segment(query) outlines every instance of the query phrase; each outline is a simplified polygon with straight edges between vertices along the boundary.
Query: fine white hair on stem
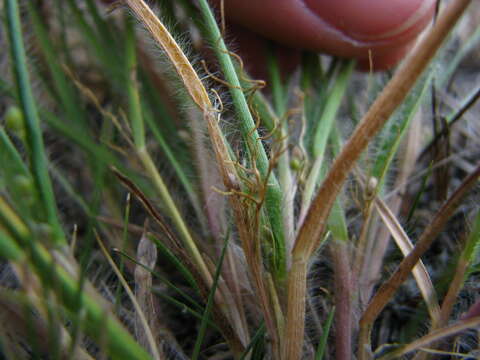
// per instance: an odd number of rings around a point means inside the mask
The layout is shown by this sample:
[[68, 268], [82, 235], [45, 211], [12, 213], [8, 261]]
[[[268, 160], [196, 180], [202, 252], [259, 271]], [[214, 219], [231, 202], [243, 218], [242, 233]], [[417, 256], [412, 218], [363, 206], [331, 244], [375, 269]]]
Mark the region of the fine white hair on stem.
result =
[[182, 50], [163, 24], [159, 20], [143, 0], [127, 0], [126, 2], [136, 15], [142, 22], [157, 42], [163, 49], [172, 63], [180, 77], [181, 77], [187, 90], [194, 102], [198, 105], [201, 110], [208, 110], [213, 107], [206, 90], [198, 75]]

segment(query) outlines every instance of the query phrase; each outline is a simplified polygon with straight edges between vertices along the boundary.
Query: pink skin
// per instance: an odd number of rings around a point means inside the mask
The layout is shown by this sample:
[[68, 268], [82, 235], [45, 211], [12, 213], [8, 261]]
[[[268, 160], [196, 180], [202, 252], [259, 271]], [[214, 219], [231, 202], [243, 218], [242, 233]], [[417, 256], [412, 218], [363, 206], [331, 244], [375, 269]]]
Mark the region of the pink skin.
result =
[[[227, 20], [262, 36], [294, 49], [305, 49], [333, 54], [337, 56], [359, 58], [361, 63], [368, 63], [369, 51], [372, 55], [375, 69], [387, 69], [403, 58], [417, 36], [431, 20], [434, 10], [436, 0], [224, 0], [225, 11]], [[250, 36], [250, 44], [244, 44], [245, 33], [239, 36], [239, 48], [252, 47], [252, 37]], [[211, 0], [212, 4], [219, 9], [221, 0]]]

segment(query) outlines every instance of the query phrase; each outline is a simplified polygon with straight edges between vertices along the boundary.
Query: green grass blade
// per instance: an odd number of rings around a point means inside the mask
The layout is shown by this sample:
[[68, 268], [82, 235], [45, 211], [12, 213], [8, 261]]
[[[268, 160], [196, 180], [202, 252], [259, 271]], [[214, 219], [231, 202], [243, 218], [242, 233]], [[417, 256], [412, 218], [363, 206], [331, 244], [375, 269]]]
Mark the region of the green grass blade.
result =
[[398, 149], [402, 139], [411, 122], [424, 100], [425, 96], [428, 92], [434, 74], [434, 70], [430, 70], [430, 73], [424, 77], [423, 81], [419, 82], [408, 96], [400, 110], [392, 120], [386, 134], [380, 147], [380, 152], [375, 161], [373, 168], [370, 175], [374, 177], [378, 180], [377, 190], [382, 188], [388, 171]]
[[[310, 129], [315, 129], [324, 107], [329, 90], [329, 83], [331, 79], [331, 73], [328, 77], [324, 72], [318, 54], [307, 52], [302, 55], [301, 77], [300, 82], [302, 90], [305, 94], [304, 105], [305, 128]], [[304, 138], [305, 150], [307, 149], [311, 150], [315, 131], [305, 131]]]
[[328, 140], [331, 135], [332, 128], [349, 82], [349, 78], [353, 71], [355, 63], [352, 59], [351, 61], [343, 61], [339, 66], [338, 75], [330, 92], [325, 102], [325, 106], [316, 126], [311, 150], [314, 161], [312, 168], [308, 176], [302, 198], [302, 213], [307, 211], [313, 197], [322, 173], [322, 168], [325, 162], [324, 159]]
[[345, 93], [347, 87], [349, 83], [349, 80], [355, 66], [355, 61], [352, 60], [348, 61], [344, 61], [339, 67], [338, 74], [333, 87], [326, 101], [326, 105], [316, 127], [313, 144], [312, 154], [316, 158], [325, 156], [324, 155], [328, 140], [330, 136], [332, 127]]
[[75, 22], [79, 29], [81, 34], [87, 41], [96, 54], [98, 59], [101, 61], [105, 68], [110, 74], [109, 78], [115, 79], [114, 74], [121, 75], [118, 65], [118, 55], [106, 46], [102, 38], [102, 34], [96, 31], [88, 22], [84, 14], [77, 5], [75, 0], [67, 0], [66, 3], [67, 3], [71, 13], [70, 18]]
[[[179, 301], [173, 297], [166, 294], [156, 289], [152, 289], [152, 292], [159, 296], [163, 298], [171, 304], [176, 307], [182, 312], [186, 312], [190, 314], [199, 320], [203, 320], [203, 313], [199, 312], [195, 310], [191, 307], [187, 305], [183, 302]], [[209, 326], [216, 331], [220, 332], [220, 328], [213, 322], [209, 319]]]
[[202, 214], [201, 207], [197, 194], [191, 181], [189, 180], [188, 175], [180, 161], [176, 157], [173, 151], [170, 147], [166, 141], [159, 128], [151, 116], [146, 112], [144, 119], [161, 149], [165, 156], [167, 158], [176, 174], [180, 182], [184, 188], [197, 214], [200, 215]]
[[[345, 207], [341, 204], [342, 196], [341, 194], [335, 201], [331, 212], [329, 216], [328, 223], [328, 229], [332, 232], [332, 237], [336, 240], [345, 242], [349, 240], [349, 236], [347, 222], [345, 212]], [[331, 141], [333, 146], [333, 153], [335, 157], [340, 153], [342, 145], [342, 140], [338, 130], [338, 126], [333, 126], [331, 137]]]
[[58, 60], [57, 51], [54, 47], [50, 39], [46, 29], [39, 16], [38, 11], [33, 2], [29, 2], [28, 7], [29, 13], [32, 20], [34, 31], [43, 54], [50, 71], [54, 85], [56, 96], [58, 96], [65, 111], [66, 117], [69, 122], [73, 122], [79, 126], [84, 125], [84, 112], [80, 102], [78, 101], [78, 97], [62, 69]]
[[137, 86], [137, 65], [135, 41], [135, 34], [132, 19], [125, 18], [125, 25], [126, 29], [125, 34], [125, 68], [124, 72], [127, 80], [126, 85], [129, 104], [129, 117], [131, 124], [134, 142], [136, 147], [140, 149], [145, 147], [145, 133], [143, 117], [139, 94]]
[[52, 186], [48, 171], [48, 165], [40, 126], [40, 122], [31, 87], [28, 73], [26, 56], [23, 43], [18, 4], [16, 0], [5, 0], [5, 7], [8, 32], [13, 66], [18, 89], [19, 98], [25, 118], [25, 124], [29, 149], [30, 160], [34, 179], [41, 201], [46, 213], [46, 217], [54, 232], [54, 240], [57, 244], [62, 245], [66, 244], [65, 237], [58, 218], [56, 205]]
[[476, 47], [477, 47], [480, 42], [480, 26], [475, 31], [462, 46], [459, 51], [456, 52], [454, 57], [449, 62], [445, 69], [442, 69], [442, 73], [440, 78], [438, 82], [439, 86], [443, 86], [447, 82], [449, 81], [457, 69], [460, 63], [464, 58], [467, 55]]
[[406, 219], [406, 223], [409, 223], [412, 219], [414, 214], [417, 207], [420, 202], [421, 196], [425, 193], [427, 185], [427, 183], [432, 173], [433, 169], [433, 165], [432, 162], [429, 166], [427, 173], [423, 176], [422, 182], [419, 190], [416, 194], [412, 204], [408, 212]]
[[85, 0], [89, 15], [90, 15], [97, 29], [97, 32], [102, 35], [102, 42], [103, 46], [111, 50], [115, 49], [116, 42], [116, 38], [114, 37], [110, 28], [110, 23], [104, 20], [100, 14], [96, 4], [99, 4], [93, 0]]
[[[270, 43], [267, 59], [267, 65], [270, 76], [272, 91], [273, 102], [277, 115], [280, 120], [278, 132], [275, 136], [278, 140], [278, 144], [281, 148], [288, 149], [289, 143], [288, 117], [285, 118], [287, 110], [288, 94], [287, 90], [288, 84], [283, 82], [280, 70], [280, 65], [278, 60], [273, 53], [273, 45]], [[295, 233], [294, 216], [294, 192], [293, 179], [291, 171], [290, 158], [290, 151], [285, 151], [278, 157], [278, 176], [280, 188], [285, 195], [282, 206], [284, 233], [289, 237], [286, 241], [292, 246], [294, 242], [293, 235]], [[285, 256], [289, 257], [289, 253]]]
[[266, 331], [265, 325], [266, 324], [262, 323], [255, 333], [250, 342], [246, 348], [243, 354], [241, 355], [240, 360], [245, 360], [251, 351], [254, 349], [258, 342], [262, 340], [262, 339], [265, 335]]
[[[132, 257], [126, 253], [119, 250], [115, 248], [115, 252], [116, 252], [132, 262], [137, 265], [140, 266], [152, 274], [156, 278], [163, 282], [169, 288], [173, 290], [194, 306], [198, 310], [202, 310], [202, 306], [199, 305], [195, 300], [166, 278], [157, 272], [149, 268]], [[184, 303], [178, 302], [182, 305], [186, 306]], [[201, 314], [200, 317], [201, 319]]]
[[27, 167], [24, 163], [20, 155], [3, 128], [0, 128], [0, 191], [4, 188], [9, 193], [10, 197], [16, 200], [15, 205], [18, 211], [20, 211], [25, 217], [29, 217], [36, 213], [37, 204], [35, 202], [36, 193], [33, 179]]
[[84, 326], [87, 333], [94, 339], [105, 339], [109, 355], [114, 359], [128, 359], [150, 360], [150, 356], [135, 341], [115, 317], [109, 313], [108, 307], [98, 295], [94, 297], [86, 291], [78, 292], [77, 280], [61, 267], [56, 265], [56, 261], [48, 251], [41, 245], [19, 217], [1, 197], [0, 200], [0, 225], [6, 229], [19, 247], [27, 249], [31, 265], [34, 269], [45, 287], [54, 291], [58, 299], [71, 314], [77, 314], [81, 311], [86, 311]]
[[478, 212], [476, 216], [471, 230], [467, 239], [467, 243], [463, 251], [461, 256], [468, 261], [469, 265], [465, 275], [466, 279], [475, 269], [475, 263], [477, 258], [478, 260], [478, 255], [480, 251], [480, 212]]
[[192, 360], [197, 360], [200, 354], [201, 347], [204, 339], [210, 317], [211, 310], [214, 304], [214, 300], [215, 294], [220, 276], [224, 259], [230, 238], [229, 233], [227, 235], [217, 266], [213, 281], [202, 318], [202, 319], [198, 333], [195, 343], [193, 353], [191, 357]]
[[90, 205], [86, 202], [70, 183], [69, 181], [60, 170], [53, 166], [51, 166], [51, 171], [54, 178], [58, 183], [71, 198], [81, 209], [88, 217], [95, 217], [94, 212]]
[[172, 263], [188, 282], [193, 288], [199, 291], [199, 289], [194, 277], [191, 273], [183, 264], [160, 240], [153, 236], [149, 236], [149, 239], [154, 242], [161, 253]]
[[324, 356], [327, 347], [327, 343], [330, 331], [333, 321], [335, 313], [335, 308], [332, 308], [332, 309], [329, 313], [327, 318], [323, 329], [322, 336], [318, 344], [317, 349], [315, 355], [315, 360], [322, 360]]
[[15, 262], [19, 262], [25, 257], [24, 253], [20, 247], [6, 234], [0, 229], [0, 257], [6, 260]]
[[287, 109], [287, 103], [288, 99], [287, 86], [283, 83], [282, 78], [280, 66], [277, 58], [274, 53], [273, 44], [269, 44], [269, 48], [267, 54], [267, 65], [272, 91], [272, 97], [275, 110], [277, 112], [277, 116], [282, 117]]
[[286, 273], [286, 249], [285, 238], [282, 215], [282, 203], [283, 195], [276, 177], [273, 173], [269, 173], [269, 160], [256, 128], [255, 122], [250, 111], [246, 98], [242, 90], [239, 78], [236, 72], [234, 64], [223, 39], [219, 28], [207, 0], [199, 0], [199, 5], [200, 11], [205, 23], [205, 30], [207, 37], [213, 48], [216, 54], [225, 77], [226, 81], [230, 84], [229, 88], [233, 103], [239, 122], [241, 132], [247, 144], [249, 153], [255, 156], [254, 160], [262, 178], [265, 179], [269, 174], [266, 196], [265, 205], [276, 244], [275, 249], [277, 253], [274, 257], [277, 261], [275, 272], [276, 278], [283, 278]]
[[27, 167], [24, 163], [20, 155], [3, 128], [0, 128], [0, 174], [4, 174], [2, 175], [5, 176], [12, 173], [26, 176], [30, 176], [29, 171]]

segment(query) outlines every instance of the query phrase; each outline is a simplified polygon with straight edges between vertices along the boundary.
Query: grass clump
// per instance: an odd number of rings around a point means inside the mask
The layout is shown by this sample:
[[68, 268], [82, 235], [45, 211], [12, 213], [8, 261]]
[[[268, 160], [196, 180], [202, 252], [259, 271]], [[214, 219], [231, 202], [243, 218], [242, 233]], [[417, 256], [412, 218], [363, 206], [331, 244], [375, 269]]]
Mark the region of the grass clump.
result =
[[[473, 309], [461, 318], [467, 304], [455, 304], [459, 294], [472, 299], [467, 283], [477, 275], [477, 246], [480, 235], [478, 208], [468, 200], [480, 177], [475, 140], [461, 134], [466, 118], [479, 96], [478, 88], [469, 91], [445, 111], [455, 83], [455, 70], [449, 68], [449, 78], [437, 70], [447, 65], [443, 57], [456, 38], [439, 50], [471, 1], [455, 0], [444, 7], [415, 50], [392, 75], [354, 73], [355, 62], [305, 53], [299, 70], [289, 78], [281, 73], [280, 60], [266, 47], [269, 89], [261, 90], [265, 82], [250, 79], [240, 58], [229, 49], [208, 1], [158, 1], [158, 13], [142, 0], [125, 0], [125, 7], [108, 9], [92, 0], [27, 2], [21, 12], [17, 0], [5, 0], [2, 20], [11, 54], [6, 75], [0, 77], [1, 107], [4, 119], [0, 133], [0, 255], [1, 259], [0, 316], [7, 325], [1, 331], [0, 354], [7, 358], [56, 358], [171, 359], [182, 358], [285, 359], [382, 359], [469, 355], [479, 344], [457, 345], [468, 337], [467, 329], [478, 327], [480, 319]], [[196, 57], [208, 58], [209, 46], [216, 61], [203, 61], [203, 72], [186, 53], [177, 33], [185, 33]], [[428, 127], [419, 116], [435, 118], [432, 136], [417, 136]], [[475, 31], [465, 46], [457, 54], [466, 54], [478, 37]], [[157, 55], [147, 44], [152, 42], [161, 51], [163, 65], [157, 65]], [[397, 322], [405, 308], [416, 315]], [[461, 75], [461, 58], [453, 58]], [[451, 248], [446, 259], [440, 248]], [[463, 152], [451, 153], [463, 142]], [[198, 14], [193, 24], [187, 14]], [[167, 17], [177, 25], [166, 27]], [[440, 110], [449, 114], [438, 121]], [[461, 236], [459, 245], [451, 238]]]

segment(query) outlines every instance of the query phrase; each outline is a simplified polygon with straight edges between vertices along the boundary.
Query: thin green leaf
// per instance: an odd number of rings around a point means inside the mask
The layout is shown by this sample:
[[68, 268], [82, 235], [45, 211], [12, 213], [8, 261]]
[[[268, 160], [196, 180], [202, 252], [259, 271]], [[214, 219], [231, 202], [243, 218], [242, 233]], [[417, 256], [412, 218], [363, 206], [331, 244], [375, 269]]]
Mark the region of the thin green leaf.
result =
[[[345, 213], [345, 209], [341, 202], [342, 198], [342, 194], [335, 201], [328, 219], [328, 228], [331, 232], [334, 239], [340, 241], [349, 241], [349, 236], [346, 216]], [[341, 150], [342, 145], [342, 141], [337, 126], [333, 126], [331, 136], [331, 140], [333, 147], [333, 153], [335, 157]]]
[[431, 175], [433, 170], [432, 162], [429, 166], [427, 173], [424, 175], [420, 188], [416, 194], [412, 204], [410, 208], [406, 219], [406, 223], [409, 223], [412, 219], [416, 209], [417, 208], [420, 201], [421, 197], [425, 192], [427, 186], [427, 182]]
[[106, 258], [109, 264], [120, 281], [121, 284], [125, 290], [129, 298], [132, 303], [136, 313], [140, 321], [142, 327], [148, 340], [147, 342], [149, 346], [150, 352], [156, 360], [160, 360], [161, 359], [158, 347], [151, 329], [147, 320], [146, 316], [133, 292], [130, 288], [127, 282], [113, 260], [97, 234], [96, 235], [97, 241], [103, 254]]
[[245, 349], [239, 360], [245, 360], [249, 354], [257, 345], [264, 337], [266, 333], [266, 329], [263, 321], [260, 326], [256, 331], [250, 342]]
[[324, 325], [323, 329], [322, 336], [318, 344], [317, 349], [315, 355], [315, 360], [322, 360], [324, 356], [327, 347], [327, 343], [334, 317], [335, 313], [335, 308], [333, 307], [329, 313]]
[[[195, 310], [184, 303], [179, 301], [176, 299], [158, 290], [159, 289], [152, 288], [152, 292], [159, 296], [163, 298], [171, 304], [179, 309], [182, 313], [185, 312], [190, 314], [199, 320], [203, 320], [203, 314]], [[213, 322], [209, 319], [209, 326], [216, 331], [220, 332], [220, 328]]]
[[191, 286], [197, 290], [199, 289], [194, 277], [188, 269], [183, 264], [160, 240], [155, 237], [151, 236], [150, 240], [151, 240], [156, 244], [160, 251], [177, 269], [183, 276]]
[[16, 0], [6, 0], [5, 5], [8, 33], [10, 41], [11, 56], [17, 85], [20, 102], [25, 118], [25, 124], [29, 149], [29, 153], [32, 172], [37, 189], [49, 223], [52, 227], [54, 232], [54, 241], [60, 245], [65, 245], [66, 241], [57, 213], [56, 203], [52, 186], [48, 172], [48, 164], [37, 110], [30, 83], [29, 75], [27, 67], [27, 63], [22, 36], [22, 32], [18, 4]]
[[24, 253], [20, 247], [16, 244], [14, 240], [0, 229], [0, 256], [5, 260], [16, 262], [20, 262], [23, 257], [24, 259]]
[[[70, 18], [77, 25], [80, 30], [80, 33], [95, 52], [97, 58], [101, 61], [104, 66], [104, 69], [110, 73], [109, 79], [122, 79], [118, 64], [118, 58], [117, 54], [109, 49], [102, 40], [102, 34], [96, 31], [88, 22], [85, 15], [78, 6], [75, 0], [66, 0], [71, 13]], [[121, 77], [115, 77], [114, 75], [120, 76]]]
[[19, 247], [29, 250], [30, 263], [44, 286], [55, 292], [57, 298], [72, 315], [85, 310], [85, 316], [83, 325], [88, 334], [94, 339], [104, 339], [109, 355], [114, 359], [122, 359], [126, 358], [148, 360], [152, 358], [137, 344], [117, 319], [109, 313], [108, 306], [99, 295], [95, 295], [86, 291], [78, 292], [77, 279], [73, 278], [71, 274], [57, 264], [51, 253], [38, 242], [24, 223], [5, 201], [0, 196], [0, 225], [6, 229], [15, 240]]
[[445, 69], [442, 69], [442, 75], [438, 82], [439, 86], [445, 85], [451, 78], [457, 69], [460, 63], [471, 51], [477, 47], [480, 42], [480, 27], [478, 27], [472, 35], [464, 42], [459, 50], [455, 52], [455, 56], [448, 63]]
[[131, 123], [133, 137], [135, 145], [138, 149], [145, 147], [145, 133], [142, 109], [140, 101], [140, 96], [138, 91], [137, 76], [137, 63], [135, 41], [135, 33], [132, 21], [132, 19], [126, 18], [125, 23], [126, 28], [125, 35], [125, 67], [124, 71], [126, 75], [126, 88], [128, 96], [129, 108], [129, 119]]
[[224, 41], [219, 28], [207, 0], [199, 0], [199, 9], [205, 23], [205, 30], [206, 36], [213, 47], [218, 59], [226, 80], [230, 84], [229, 89], [237, 116], [241, 132], [247, 144], [247, 150], [254, 158], [251, 160], [256, 162], [256, 166], [263, 181], [268, 176], [265, 205], [272, 231], [274, 235], [276, 255], [273, 257], [277, 260], [276, 265], [275, 274], [279, 279], [284, 277], [286, 273], [286, 249], [285, 238], [282, 215], [282, 203], [283, 195], [276, 177], [270, 170], [270, 166], [267, 154], [257, 131], [255, 123], [244, 94], [232, 59]]
[[4, 177], [11, 173], [18, 174], [26, 176], [30, 176], [29, 171], [27, 167], [24, 163], [20, 155], [7, 134], [3, 128], [0, 128], [0, 172]]
[[431, 83], [434, 73], [431, 69], [428, 74], [423, 77], [425, 78], [416, 85], [408, 96], [397, 115], [390, 121], [390, 125], [381, 145], [379, 154], [376, 159], [371, 174], [374, 177], [378, 180], [377, 190], [382, 188], [388, 171], [406, 131], [409, 125], [423, 102]]
[[85, 125], [84, 113], [83, 108], [78, 100], [78, 96], [75, 92], [70, 82], [65, 75], [58, 58], [57, 51], [52, 43], [43, 23], [42, 23], [37, 10], [33, 2], [28, 2], [29, 13], [32, 19], [36, 36], [37, 36], [41, 50], [44, 55], [52, 77], [57, 96], [59, 97], [62, 105], [65, 110], [66, 118], [69, 122], [72, 122], [79, 126]]
[[467, 239], [467, 243], [462, 253], [461, 257], [467, 260], [469, 264], [468, 268], [465, 274], [466, 279], [474, 270], [474, 265], [478, 257], [480, 250], [480, 212], [478, 212], [476, 216], [471, 230], [469, 234]]
[[339, 66], [338, 73], [334, 83], [333, 88], [326, 99], [325, 106], [316, 126], [311, 150], [314, 160], [313, 165], [308, 176], [302, 198], [302, 205], [301, 218], [303, 218], [308, 210], [318, 184], [321, 178], [322, 168], [325, 164], [325, 153], [329, 137], [330, 137], [332, 128], [349, 82], [349, 79], [354, 69], [355, 61], [343, 61]]
[[177, 176], [180, 182], [183, 186], [195, 210], [198, 215], [202, 215], [201, 206], [196, 192], [192, 183], [188, 177], [188, 173], [186, 172], [185, 165], [180, 162], [166, 141], [159, 128], [151, 116], [147, 112], [144, 118], [159, 146], [166, 157], [169, 161]]
[[[194, 306], [197, 310], [201, 310], [203, 308], [195, 300], [166, 278], [165, 277], [137, 261], [137, 260], [130, 256], [128, 254], [117, 249], [113, 250], [137, 265], [141, 266], [152, 274], [156, 278], [157, 278], [165, 284], [166, 284], [168, 288], [172, 289]], [[152, 236], [150, 239], [154, 239]], [[183, 303], [179, 303], [185, 305]], [[200, 313], [195, 312], [198, 314]], [[200, 317], [201, 319], [201, 314]]]
[[230, 234], [227, 234], [226, 238], [217, 266], [216, 271], [214, 275], [212, 286], [209, 293], [207, 300], [206, 306], [203, 314], [202, 319], [198, 333], [195, 343], [193, 353], [191, 357], [192, 360], [197, 360], [199, 356], [201, 348], [206, 332], [212, 308], [214, 304], [215, 293], [218, 285], [222, 268], [223, 262], [229, 242], [230, 238]]

